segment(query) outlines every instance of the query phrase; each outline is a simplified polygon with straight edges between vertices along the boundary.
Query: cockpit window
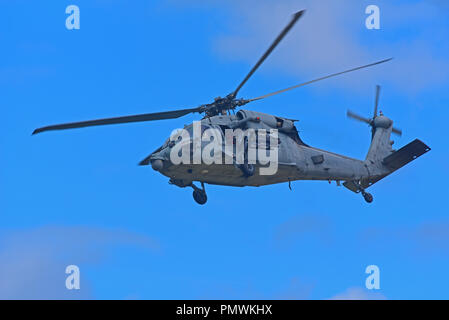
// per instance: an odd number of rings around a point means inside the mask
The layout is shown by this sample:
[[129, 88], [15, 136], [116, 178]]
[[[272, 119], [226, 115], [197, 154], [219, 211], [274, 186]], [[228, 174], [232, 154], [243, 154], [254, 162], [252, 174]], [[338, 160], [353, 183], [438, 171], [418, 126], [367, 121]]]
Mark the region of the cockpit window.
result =
[[163, 148], [167, 147], [169, 143], [170, 139], [171, 138], [167, 138], [163, 144], [162, 147]]

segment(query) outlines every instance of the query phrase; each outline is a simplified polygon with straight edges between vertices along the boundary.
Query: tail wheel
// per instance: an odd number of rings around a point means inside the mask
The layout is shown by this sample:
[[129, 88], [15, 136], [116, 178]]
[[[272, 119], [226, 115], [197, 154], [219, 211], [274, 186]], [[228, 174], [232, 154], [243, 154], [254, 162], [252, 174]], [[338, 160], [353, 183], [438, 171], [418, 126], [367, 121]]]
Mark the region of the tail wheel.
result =
[[366, 193], [366, 191], [363, 195], [364, 198], [367, 203], [372, 203], [373, 201], [373, 197], [370, 193]]

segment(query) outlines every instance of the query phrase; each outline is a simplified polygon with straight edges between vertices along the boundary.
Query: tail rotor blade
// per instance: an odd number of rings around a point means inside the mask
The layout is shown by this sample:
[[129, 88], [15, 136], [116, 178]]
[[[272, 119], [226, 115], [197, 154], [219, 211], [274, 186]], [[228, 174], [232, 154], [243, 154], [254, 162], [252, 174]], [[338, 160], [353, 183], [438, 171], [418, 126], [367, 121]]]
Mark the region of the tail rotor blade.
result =
[[402, 130], [398, 128], [393, 127], [392, 132], [398, 135], [398, 136], [402, 136]]
[[347, 117], [363, 122], [370, 124], [371, 123], [371, 119], [366, 118], [359, 115], [349, 110], [347, 112]]
[[374, 114], [373, 118], [377, 117], [378, 107], [380, 92], [380, 86], [378, 85], [376, 85], [376, 92], [375, 99]]
[[[372, 126], [373, 126], [373, 119], [369, 119], [359, 115], [349, 110], [347, 112], [347, 117], [350, 118], [354, 119], [358, 121], [364, 122]], [[392, 133], [397, 134], [395, 135], [401, 136], [402, 134], [402, 130], [398, 128], [394, 127], [392, 129]]]

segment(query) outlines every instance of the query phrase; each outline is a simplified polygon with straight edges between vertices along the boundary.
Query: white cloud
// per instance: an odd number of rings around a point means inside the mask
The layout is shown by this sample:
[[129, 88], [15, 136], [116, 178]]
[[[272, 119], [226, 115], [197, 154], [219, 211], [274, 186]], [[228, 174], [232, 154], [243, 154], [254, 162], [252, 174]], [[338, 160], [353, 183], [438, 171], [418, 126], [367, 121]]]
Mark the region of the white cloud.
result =
[[387, 248], [396, 252], [399, 252], [397, 248], [406, 249], [420, 256], [423, 255], [441, 254], [446, 255], [449, 251], [449, 220], [443, 220], [439, 221], [428, 221], [417, 225], [394, 227], [382, 227], [370, 228], [363, 231], [360, 236], [363, 241], [370, 245], [385, 248], [385, 243], [388, 243]]
[[386, 298], [385, 296], [378, 292], [365, 289], [358, 287], [353, 287], [348, 289], [342, 293], [338, 294], [331, 298], [331, 300], [385, 300]]
[[315, 285], [309, 282], [306, 282], [295, 277], [290, 280], [288, 287], [281, 291], [275, 295], [274, 299], [289, 300], [300, 300], [309, 299], [312, 292], [315, 286]]
[[83, 266], [102, 262], [111, 247], [118, 245], [126, 245], [143, 247], [149, 250], [158, 250], [158, 244], [149, 237], [121, 230], [114, 230], [86, 227], [67, 227], [55, 226], [15, 232], [4, 232], [0, 239], [0, 299], [89, 299], [93, 297], [88, 279], [82, 275], [81, 290], [66, 290], [65, 285], [65, 269], [67, 265], [74, 264], [79, 266], [82, 274]]
[[327, 217], [316, 215], [301, 215], [293, 217], [276, 227], [274, 234], [274, 241], [277, 246], [287, 246], [297, 241], [303, 242], [310, 237], [317, 240], [323, 244], [328, 245], [332, 243], [333, 236], [332, 221]]
[[416, 3], [402, 4], [380, 1], [381, 13], [381, 31], [366, 31], [364, 23], [366, 16], [364, 10], [367, 4], [360, 1], [296, 1], [292, 0], [278, 1], [227, 1], [223, 6], [228, 7], [232, 13], [229, 22], [231, 31], [215, 40], [215, 49], [218, 54], [227, 58], [246, 61], [252, 65], [290, 19], [291, 14], [301, 9], [307, 9], [306, 13], [265, 63], [261, 69], [275, 68], [298, 78], [298, 82], [393, 56], [395, 59], [387, 64], [341, 77], [331, 84], [352, 89], [359, 86], [370, 86], [378, 82], [391, 84], [407, 93], [415, 93], [438, 86], [443, 87], [441, 83], [448, 80], [449, 64], [447, 57], [449, 46], [444, 42], [448, 32], [437, 24], [447, 17], [445, 11], [436, 9], [433, 3]]

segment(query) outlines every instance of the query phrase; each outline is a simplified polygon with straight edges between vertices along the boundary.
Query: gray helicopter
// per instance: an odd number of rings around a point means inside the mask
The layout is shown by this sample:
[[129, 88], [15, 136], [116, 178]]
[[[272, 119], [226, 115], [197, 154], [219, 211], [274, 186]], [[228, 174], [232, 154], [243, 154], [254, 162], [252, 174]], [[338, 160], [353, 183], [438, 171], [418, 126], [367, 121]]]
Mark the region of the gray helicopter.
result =
[[[270, 153], [276, 151], [275, 165], [277, 170], [272, 174], [261, 174], [261, 169], [267, 166], [256, 161], [250, 161], [249, 155], [252, 145], [248, 135], [239, 140], [233, 137], [230, 153], [223, 149], [219, 158], [226, 157], [231, 160], [227, 162], [208, 163], [187, 161], [179, 163], [173, 163], [173, 152], [181, 147], [188, 147], [195, 144], [194, 137], [189, 136], [181, 142], [180, 135], [176, 139], [171, 136], [164, 144], [139, 163], [141, 165], [151, 165], [153, 169], [168, 177], [170, 183], [182, 188], [189, 187], [193, 188], [193, 198], [201, 206], [207, 202], [205, 184], [233, 186], [260, 186], [278, 183], [290, 183], [297, 180], [311, 180], [336, 181], [337, 185], [341, 184], [355, 193], [361, 193], [366, 202], [371, 203], [374, 197], [365, 190], [378, 181], [430, 150], [428, 146], [417, 139], [398, 150], [392, 149], [393, 141], [389, 140], [392, 133], [402, 135], [402, 130], [393, 127], [393, 121], [378, 111], [380, 87], [376, 87], [374, 111], [372, 118], [362, 117], [350, 111], [346, 112], [348, 117], [367, 123], [371, 126], [372, 134], [371, 143], [365, 160], [360, 160], [312, 147], [302, 141], [295, 126], [295, 120], [254, 111], [244, 110], [234, 110], [250, 102], [262, 99], [322, 80], [387, 62], [391, 58], [329, 75], [251, 99], [237, 98], [238, 92], [295, 24], [303, 14], [304, 10], [296, 13], [290, 22], [283, 30], [234, 91], [223, 98], [217, 96], [212, 103], [201, 105], [195, 108], [76, 122], [46, 126], [34, 130], [33, 134], [48, 131], [104, 125], [178, 118], [191, 113], [199, 113], [205, 115], [197, 124], [201, 135], [209, 129], [214, 129], [220, 136], [220, 142], [228, 141], [226, 134], [229, 130], [249, 131], [264, 130], [268, 133], [263, 139], [255, 137], [256, 147], [263, 140], [264, 150]], [[243, 144], [243, 156], [240, 162], [236, 158], [237, 144]], [[183, 127], [185, 132], [195, 134], [195, 123]], [[207, 143], [200, 141], [197, 147], [203, 152], [207, 147]], [[193, 158], [192, 149], [188, 148], [189, 160]], [[200, 182], [200, 188], [193, 182]]]

